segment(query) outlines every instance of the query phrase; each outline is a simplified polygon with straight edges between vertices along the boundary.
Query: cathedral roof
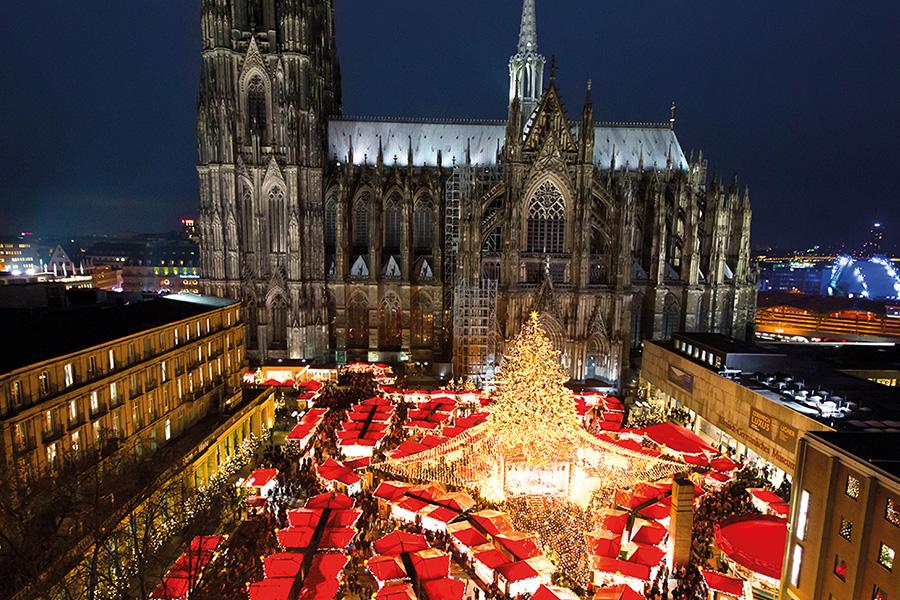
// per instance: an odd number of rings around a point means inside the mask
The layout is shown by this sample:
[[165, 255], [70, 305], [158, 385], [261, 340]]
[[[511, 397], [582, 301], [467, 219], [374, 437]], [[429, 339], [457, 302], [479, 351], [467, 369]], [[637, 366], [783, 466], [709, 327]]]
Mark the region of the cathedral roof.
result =
[[[375, 163], [381, 141], [385, 165], [407, 166], [410, 143], [412, 147], [413, 167], [437, 166], [439, 150], [444, 167], [465, 163], [467, 148], [470, 148], [472, 164], [485, 166], [496, 165], [498, 150], [504, 143], [506, 131], [506, 121], [457, 120], [418, 120], [363, 118], [344, 118], [330, 120], [328, 128], [328, 157], [342, 163], [346, 160], [352, 140], [353, 164]], [[615, 151], [616, 168], [623, 169], [627, 163], [632, 170], [637, 168], [642, 156], [645, 169], [666, 169], [670, 150], [674, 169], [687, 170], [688, 164], [675, 132], [666, 124], [654, 124], [600, 123], [595, 128], [594, 163], [603, 169], [608, 169]]]

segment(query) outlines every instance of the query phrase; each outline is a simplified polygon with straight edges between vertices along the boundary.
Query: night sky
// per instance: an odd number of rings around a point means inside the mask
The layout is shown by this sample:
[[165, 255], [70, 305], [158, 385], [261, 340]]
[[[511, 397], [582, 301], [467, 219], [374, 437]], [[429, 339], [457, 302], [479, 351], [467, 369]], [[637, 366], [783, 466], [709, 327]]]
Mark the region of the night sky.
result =
[[[754, 211], [754, 245], [857, 244], [875, 219], [885, 224], [892, 247], [900, 237], [900, 19], [895, 0], [853, 3], [824, 0], [725, 2], [719, 0], [615, 2], [596, 0], [538, 0], [540, 50], [558, 56], [559, 84], [571, 118], [578, 118], [587, 78], [594, 81], [595, 117], [602, 120], [667, 120], [671, 100], [679, 102], [677, 131], [685, 151], [702, 148], [713, 170], [750, 185]], [[199, 2], [195, 0], [82, 0], [3, 2], [0, 8], [0, 79], [4, 83], [0, 99], [0, 233], [27, 230], [52, 234], [164, 230], [174, 228], [180, 216], [196, 214], [195, 117], [199, 55]], [[414, 0], [337, 0], [338, 42], [343, 72], [345, 115], [505, 117], [508, 56], [516, 49], [520, 0], [456, 0], [452, 3]]]

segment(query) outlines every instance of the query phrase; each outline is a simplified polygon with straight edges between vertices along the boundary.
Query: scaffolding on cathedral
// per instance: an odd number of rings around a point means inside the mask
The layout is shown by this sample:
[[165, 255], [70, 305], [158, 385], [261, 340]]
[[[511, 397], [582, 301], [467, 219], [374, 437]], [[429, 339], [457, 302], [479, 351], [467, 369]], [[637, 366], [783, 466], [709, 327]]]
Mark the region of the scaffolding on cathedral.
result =
[[501, 172], [497, 167], [489, 168], [466, 164], [455, 166], [445, 188], [445, 238], [447, 250], [445, 254], [445, 272], [454, 285], [448, 290], [450, 295], [447, 301], [452, 308], [454, 373], [459, 376], [482, 380], [492, 378], [496, 354], [496, 325], [497, 281], [488, 279], [472, 280], [457, 271], [457, 259], [460, 248], [460, 224], [472, 216], [474, 203], [480, 201], [490, 189], [500, 181]]

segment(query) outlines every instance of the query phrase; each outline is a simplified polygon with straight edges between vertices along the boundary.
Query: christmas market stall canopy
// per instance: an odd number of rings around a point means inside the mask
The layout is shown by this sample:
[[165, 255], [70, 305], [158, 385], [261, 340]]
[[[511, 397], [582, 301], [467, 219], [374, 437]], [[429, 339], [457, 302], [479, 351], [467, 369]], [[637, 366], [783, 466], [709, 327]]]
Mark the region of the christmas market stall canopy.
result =
[[[268, 575], [269, 571], [265, 569], [266, 577], [262, 580], [251, 584], [248, 591], [250, 600], [322, 600], [331, 600], [335, 598], [339, 589], [341, 574], [347, 562], [347, 558], [344, 554], [335, 552], [314, 554], [311, 560], [309, 571], [300, 584], [299, 580], [300, 574], [299, 565], [297, 573], [290, 575], [288, 571], [282, 571], [282, 566], [274, 569], [283, 575]], [[300, 587], [298, 594], [293, 594], [299, 583]], [[278, 555], [264, 559], [264, 565], [272, 558]]]
[[718, 549], [729, 559], [738, 565], [756, 573], [777, 581], [780, 577], [784, 554], [787, 525], [784, 519], [768, 515], [745, 515], [732, 518], [715, 525], [715, 539]]
[[410, 583], [391, 583], [381, 588], [375, 596], [376, 600], [417, 600], [417, 597]]
[[531, 600], [579, 600], [579, 598], [571, 589], [555, 586], [541, 585], [533, 595], [532, 594]]
[[274, 489], [277, 483], [278, 469], [256, 469], [244, 482], [243, 486], [255, 491], [256, 495], [263, 497], [268, 497]]
[[745, 598], [744, 584], [743, 580], [712, 571], [705, 570], [701, 570], [702, 575], [711, 592], [717, 593], [721, 596], [724, 595], [730, 598]]
[[152, 600], [179, 600], [187, 598], [200, 581], [204, 572], [209, 566], [217, 558], [224, 548], [226, 536], [198, 536], [193, 538], [188, 547], [179, 557], [150, 595]]
[[296, 444], [301, 452], [305, 452], [329, 410], [324, 408], [313, 408], [306, 412], [303, 416], [289, 433], [287, 439], [289, 444]]
[[594, 596], [594, 600], [645, 600], [645, 596], [637, 592], [627, 585], [616, 585], [618, 586], [607, 587], [597, 590]]
[[663, 448], [664, 452], [675, 455], [682, 454], [696, 455], [705, 453], [711, 455], [716, 454], [716, 450], [696, 434], [685, 428], [673, 423], [666, 422], [643, 428], [632, 430], [632, 434], [644, 436]]
[[406, 589], [402, 584], [413, 583], [420, 589], [424, 589], [429, 599], [462, 600], [465, 589], [464, 583], [450, 577], [450, 555], [431, 547], [423, 535], [397, 530], [376, 541], [373, 545], [376, 555], [368, 560], [366, 566], [375, 579], [381, 591], [389, 590], [383, 594], [379, 593], [376, 598], [405, 597]]
[[390, 422], [394, 415], [394, 409], [389, 400], [379, 397], [373, 397], [351, 407], [346, 419], [342, 425], [342, 430], [337, 433], [339, 449], [345, 458], [353, 459], [369, 457], [373, 455], [375, 448], [379, 447], [386, 437]]
[[361, 491], [361, 478], [350, 468], [338, 462], [332, 458], [328, 458], [325, 462], [316, 468], [317, 475], [323, 482], [327, 489], [337, 491], [351, 495], [355, 495]]
[[768, 490], [761, 488], [748, 488], [747, 490], [750, 494], [754, 505], [760, 512], [786, 519], [788, 518], [790, 510], [789, 504], [776, 494]]

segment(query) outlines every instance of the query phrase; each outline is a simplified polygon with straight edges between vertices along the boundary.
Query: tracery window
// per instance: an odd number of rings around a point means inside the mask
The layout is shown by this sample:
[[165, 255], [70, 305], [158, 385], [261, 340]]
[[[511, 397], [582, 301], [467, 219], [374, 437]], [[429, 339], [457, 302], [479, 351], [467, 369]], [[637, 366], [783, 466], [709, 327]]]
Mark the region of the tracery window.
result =
[[388, 350], [400, 348], [402, 339], [401, 328], [401, 311], [399, 299], [394, 294], [389, 294], [383, 299], [380, 311], [379, 328], [380, 340], [379, 347]]
[[272, 188], [268, 195], [269, 207], [269, 217], [270, 225], [269, 229], [270, 239], [270, 248], [272, 252], [282, 253], [286, 251], [286, 242], [287, 234], [285, 220], [285, 198], [284, 191], [278, 186]]
[[333, 250], [336, 246], [337, 204], [335, 198], [332, 196], [326, 200], [325, 209], [324, 222], [325, 226], [324, 239], [326, 248]]
[[386, 252], [393, 254], [398, 253], [400, 248], [400, 232], [401, 212], [400, 199], [399, 195], [395, 193], [390, 196], [387, 201], [385, 206], [384, 221], [384, 247]]
[[248, 133], [256, 133], [264, 145], [268, 142], [268, 115], [267, 98], [265, 85], [262, 79], [259, 75], [255, 75], [251, 79], [247, 87], [247, 111]]
[[357, 199], [354, 207], [353, 220], [353, 243], [355, 248], [366, 248], [369, 244], [369, 194], [366, 192]]
[[419, 294], [413, 304], [412, 309], [412, 343], [414, 347], [429, 347], [433, 344], [434, 326], [434, 319], [432, 303], [429, 297], [424, 294]]
[[251, 241], [253, 237], [253, 194], [249, 187], [244, 185], [239, 207], [241, 220], [242, 236], [245, 250], [251, 250]]
[[565, 218], [565, 206], [562, 194], [555, 185], [548, 181], [539, 186], [530, 202], [528, 214], [527, 241], [527, 251], [556, 254], [564, 252]]
[[287, 333], [287, 306], [283, 299], [280, 297], [273, 302], [271, 310], [272, 318], [272, 347], [278, 349], [282, 349], [286, 347]]
[[680, 307], [677, 300], [674, 295], [670, 294], [665, 299], [662, 318], [662, 338], [667, 340], [671, 338], [673, 333], [677, 330], [680, 314]]
[[433, 206], [430, 200], [426, 199], [421, 199], [416, 202], [414, 213], [414, 247], [416, 252], [422, 254], [431, 254], [433, 245], [434, 235], [434, 213]]
[[369, 342], [369, 317], [367, 300], [365, 296], [358, 294], [351, 301], [348, 312], [348, 320], [347, 343], [349, 347], [359, 349], [364, 348], [368, 348]]

